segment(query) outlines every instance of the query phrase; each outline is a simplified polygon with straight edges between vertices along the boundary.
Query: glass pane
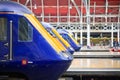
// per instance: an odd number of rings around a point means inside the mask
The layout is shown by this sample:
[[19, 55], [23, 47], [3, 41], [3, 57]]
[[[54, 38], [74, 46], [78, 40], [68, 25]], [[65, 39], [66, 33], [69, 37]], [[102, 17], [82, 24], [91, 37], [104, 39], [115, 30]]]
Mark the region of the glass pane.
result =
[[5, 18], [0, 18], [0, 41], [8, 40], [7, 39], [7, 19]]
[[23, 18], [23, 17], [19, 19], [19, 41], [31, 41], [32, 39], [32, 31], [33, 33], [32, 29], [33, 30], [31, 25], [27, 22], [25, 18]]
[[47, 28], [46, 29], [49, 33], [51, 36], [56, 37], [56, 36], [52, 30], [53, 29]]

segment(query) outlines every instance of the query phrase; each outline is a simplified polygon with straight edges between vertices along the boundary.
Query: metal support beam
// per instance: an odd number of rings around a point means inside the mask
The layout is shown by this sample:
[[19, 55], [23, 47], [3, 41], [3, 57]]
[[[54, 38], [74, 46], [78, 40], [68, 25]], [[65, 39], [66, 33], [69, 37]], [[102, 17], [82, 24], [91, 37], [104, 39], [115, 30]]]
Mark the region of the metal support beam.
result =
[[117, 38], [119, 43], [120, 41], [120, 6], [119, 4], [119, 8], [118, 19], [118, 24], [117, 22], [118, 29], [118, 33]]
[[[75, 7], [78, 13], [79, 19], [79, 21], [81, 17], [80, 16], [80, 10], [79, 10], [77, 5], [76, 4], [74, 0], [71, 0], [71, 1]], [[76, 40], [77, 38], [76, 33], [75, 35]], [[80, 24], [80, 21], [79, 22]]]
[[80, 17], [81, 15], [80, 22], [80, 29], [81, 27], [80, 36], [80, 44], [82, 47], [83, 43], [83, 36], [82, 38], [83, 34], [83, 30], [82, 32], [83, 24], [83, 13], [82, 15], [83, 11], [83, 0], [81, 0], [81, 12]]
[[60, 24], [60, 18], [59, 15], [60, 17], [59, 12], [59, 0], [57, 0], [57, 28]]
[[48, 19], [50, 24], [51, 20], [51, 14], [49, 14], [49, 18]]
[[32, 5], [33, 7], [32, 3], [32, 0], [30, 0], [30, 8], [33, 13]]
[[111, 47], [113, 47], [113, 41], [114, 37], [113, 32], [113, 22], [112, 24], [111, 35]]
[[43, 0], [41, 0], [42, 6], [42, 12], [41, 17], [42, 15], [42, 20], [44, 23], [44, 4]]
[[93, 27], [95, 24], [95, 20], [96, 10], [95, 12], [96, 8], [96, 2], [94, 2], [94, 11], [93, 22]]
[[105, 20], [106, 24], [104, 25], [107, 25], [107, 21], [108, 9], [108, 0], [106, 0], [106, 4], [105, 7], [106, 5], [105, 10], [106, 10], [105, 13], [106, 17], [105, 18], [106, 22]]
[[26, 0], [25, 6], [27, 6], [27, 5], [30, 0]]
[[70, 21], [70, 9], [72, 9], [72, 7], [70, 3], [70, 0], [68, 0], [68, 7], [69, 5], [68, 12], [68, 17], [67, 15], [68, 24], [69, 28], [71, 26]]
[[71, 1], [74, 5], [78, 13], [80, 26], [81, 28], [81, 32], [80, 30], [81, 35], [80, 35], [81, 37], [80, 40], [81, 38], [80, 42], [81, 40], [80, 44], [82, 45], [83, 44], [82, 37], [82, 11], [81, 13], [82, 7], [80, 11], [74, 0], [71, 0]]
[[90, 0], [85, 0], [84, 3], [86, 7], [86, 11], [87, 21], [87, 47], [90, 48]]
[[77, 33], [75, 31], [74, 35], [75, 33], [75, 38], [77, 41]]
[[[119, 23], [118, 21], [117, 28], [118, 26], [117, 36], [117, 40], [119, 43], [120, 39], [119, 41], [120, 35], [120, 30]], [[119, 18], [118, 17], [118, 19], [119, 19]]]
[[21, 1], [17, 0], [18, 3]]

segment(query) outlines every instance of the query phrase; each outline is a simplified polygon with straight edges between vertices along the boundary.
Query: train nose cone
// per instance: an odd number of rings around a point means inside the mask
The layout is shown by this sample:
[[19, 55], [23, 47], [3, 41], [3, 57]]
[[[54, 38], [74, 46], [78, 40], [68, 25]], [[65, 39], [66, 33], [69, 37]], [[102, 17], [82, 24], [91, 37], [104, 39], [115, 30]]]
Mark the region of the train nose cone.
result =
[[67, 50], [72, 54], [74, 53], [74, 49], [71, 47], [70, 46]]

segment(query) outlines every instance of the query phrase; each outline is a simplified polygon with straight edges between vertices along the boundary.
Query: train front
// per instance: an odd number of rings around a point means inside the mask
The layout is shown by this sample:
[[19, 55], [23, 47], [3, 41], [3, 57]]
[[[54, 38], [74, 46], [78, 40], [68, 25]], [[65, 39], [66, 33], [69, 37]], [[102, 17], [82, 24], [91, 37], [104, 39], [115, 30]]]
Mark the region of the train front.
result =
[[74, 50], [67, 41], [62, 38], [62, 37], [53, 26], [48, 23], [44, 22], [41, 22], [41, 23], [52, 36], [54, 36], [54, 38], [58, 39], [63, 46], [64, 44], [64, 46], [72, 55], [74, 52]]
[[9, 76], [7, 77], [12, 77], [25, 78], [25, 80], [56, 80], [67, 70], [70, 65], [73, 58], [70, 54], [59, 49], [52, 40], [48, 33], [42, 26], [29, 9], [22, 5], [18, 3], [9, 1], [0, 1], [0, 25], [1, 23], [0, 30], [0, 75]]
[[79, 51], [81, 47], [80, 46], [78, 43], [71, 35], [68, 31], [61, 29], [56, 30], [58, 31], [63, 38], [67, 41], [68, 41], [68, 43], [72, 46], [75, 51]]

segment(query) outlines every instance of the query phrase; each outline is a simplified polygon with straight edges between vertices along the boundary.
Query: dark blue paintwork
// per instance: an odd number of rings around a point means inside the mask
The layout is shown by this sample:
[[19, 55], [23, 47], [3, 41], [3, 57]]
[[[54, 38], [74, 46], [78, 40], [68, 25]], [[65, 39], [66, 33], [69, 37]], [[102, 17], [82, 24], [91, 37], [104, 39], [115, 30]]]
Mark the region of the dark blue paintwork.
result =
[[51, 32], [51, 34], [55, 35], [55, 38], [56, 36], [57, 38], [61, 43], [62, 44], [63, 44], [66, 49], [72, 54], [74, 53], [74, 49], [71, 47], [67, 48], [69, 47], [66, 47], [66, 46], [57, 36], [52, 32], [52, 28], [55, 28], [53, 26], [48, 23], [44, 22], [41, 22], [41, 24], [49, 31], [47, 32]]
[[[62, 52], [58, 53], [57, 52], [48, 42], [41, 33], [38, 32], [35, 28], [29, 21], [26, 17], [22, 15], [23, 14], [26, 13], [30, 14], [29, 13], [29, 10], [26, 8], [25, 8], [17, 3], [13, 2], [6, 1], [4, 2], [1, 1], [0, 4], [0, 11], [7, 12], [7, 9], [9, 13], [10, 12], [14, 11], [14, 14], [11, 13], [10, 14], [8, 13], [6, 14], [0, 13], [0, 18], [6, 18], [7, 20], [7, 39], [5, 42], [8, 42], [8, 46], [6, 50], [6, 48], [3, 44], [5, 43], [3, 42], [4, 41], [0, 41], [0, 50], [1, 48], [0, 55], [0, 74], [5, 73], [9, 75], [9, 74], [16, 73], [16, 74], [18, 73], [24, 75], [30, 80], [57, 80], [63, 72], [67, 70], [67, 69], [70, 65], [73, 58], [72, 57], [69, 53]], [[22, 18], [26, 21], [27, 21], [30, 26], [31, 26], [32, 30], [32, 40], [27, 42], [24, 41], [22, 42], [18, 40], [18, 28], [19, 30], [18, 23], [20, 18]], [[12, 20], [12, 29], [13, 27], [12, 34], [12, 60], [9, 59], [10, 53], [9, 55], [10, 49], [10, 33], [10, 23]], [[22, 64], [22, 60], [26, 60], [27, 62], [27, 64], [25, 65]], [[8, 59], [3, 58], [4, 56], [4, 54], [8, 54]], [[15, 13], [19, 12], [18, 14], [15, 14]], [[20, 7], [18, 8], [16, 8], [18, 6]], [[18, 11], [14, 10], [15, 9], [17, 9], [17, 10]], [[19, 13], [23, 13], [22, 14], [19, 14]], [[14, 8], [14, 9], [13, 9], [13, 7], [16, 7]], [[12, 7], [12, 9], [10, 8], [11, 7]], [[4, 3], [4, 7], [3, 5]], [[9, 8], [8, 6], [9, 4]], [[22, 9], [23, 8], [25, 9]], [[19, 10], [20, 8], [20, 11]]]
[[57, 30], [63, 38], [67, 41], [68, 41], [68, 43], [72, 46], [75, 51], [79, 51], [81, 47], [79, 46], [81, 45], [78, 45], [72, 40], [68, 34], [69, 34], [66, 30], [60, 29]]

